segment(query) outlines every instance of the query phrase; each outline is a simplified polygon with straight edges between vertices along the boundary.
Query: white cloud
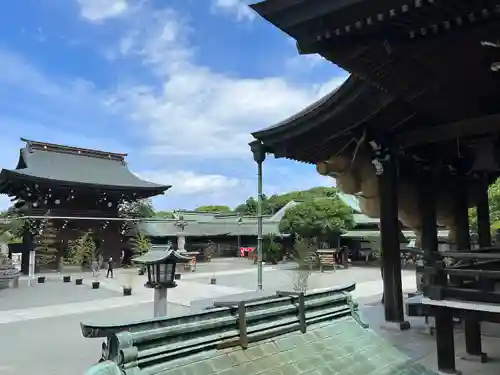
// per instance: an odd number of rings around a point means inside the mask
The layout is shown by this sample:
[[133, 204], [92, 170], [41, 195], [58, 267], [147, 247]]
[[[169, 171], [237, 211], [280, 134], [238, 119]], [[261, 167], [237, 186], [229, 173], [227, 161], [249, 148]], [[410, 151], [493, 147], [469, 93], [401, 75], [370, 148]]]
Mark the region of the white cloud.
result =
[[310, 70], [314, 68], [323, 63], [332, 64], [318, 54], [309, 54], [307, 55], [296, 55], [286, 61], [286, 68], [298, 72], [302, 72]]
[[155, 75], [161, 84], [157, 86], [137, 85], [123, 85], [108, 99], [108, 105], [115, 111], [126, 114], [140, 125], [140, 132], [151, 144], [151, 152], [162, 155], [202, 156], [212, 158], [222, 158], [248, 155], [247, 143], [251, 140], [250, 132], [283, 120], [325, 94], [325, 87], [332, 89], [331, 82], [338, 84], [346, 77], [336, 78], [325, 85], [300, 85], [290, 82], [284, 77], [249, 78], [220, 73], [207, 66], [196, 64], [196, 50], [189, 42], [189, 36], [193, 31], [183, 18], [173, 10], [151, 11], [143, 8], [134, 15], [134, 26], [121, 38], [115, 54], [123, 58], [136, 58]]
[[129, 8], [128, 4], [126, 0], [77, 0], [80, 7], [81, 12], [81, 16], [85, 19], [93, 22], [97, 22], [112, 18], [118, 17], [124, 14]]
[[220, 12], [230, 14], [236, 17], [237, 21], [249, 20], [253, 20], [255, 17], [255, 12], [247, 5], [253, 1], [247, 0], [212, 0], [212, 6], [211, 8], [213, 12]]
[[[93, 122], [100, 104], [104, 104], [108, 110], [131, 119], [135, 126], [132, 131], [149, 145], [149, 151], [161, 157], [176, 158], [175, 170], [154, 170], [140, 173], [142, 178], [174, 185], [161, 201], [165, 204], [159, 205], [193, 208], [197, 205], [217, 203], [234, 205], [255, 194], [256, 184], [254, 171], [246, 172], [244, 158], [251, 159], [247, 143], [251, 140], [250, 132], [266, 127], [287, 118], [335, 88], [344, 80], [345, 76], [332, 75], [331, 79], [321, 84], [296, 84], [283, 75], [259, 78], [225, 73], [198, 63], [197, 49], [190, 41], [190, 37], [195, 31], [183, 17], [172, 9], [152, 10], [143, 1], [142, 6], [132, 7], [123, 1], [127, 8], [106, 8], [104, 2], [94, 3], [93, 12], [83, 6], [90, 6], [90, 1], [78, 0], [82, 4], [82, 15], [88, 21], [96, 21], [127, 14], [108, 30], [110, 35], [119, 30], [111, 56], [115, 60], [126, 60], [127, 66], [138, 62], [141, 68], [132, 76], [121, 77], [121, 86], [105, 92], [83, 79], [57, 83], [13, 55], [0, 56], [4, 68], [0, 78], [0, 84], [15, 85], [51, 98], [59, 107], [49, 108], [45, 112], [53, 111], [53, 117], [65, 112], [61, 122], [82, 132], [87, 131], [80, 124]], [[300, 188], [315, 180], [316, 172], [312, 168], [296, 178], [285, 177], [271, 181], [271, 172], [265, 177], [269, 192], [280, 192]], [[233, 161], [239, 177], [231, 177], [216, 159]], [[214, 169], [199, 174], [199, 160], [212, 159]], [[62, 138], [46, 139], [58, 142], [82, 145], [78, 142], [70, 142]], [[103, 126], [120, 126], [112, 121], [103, 121]], [[53, 125], [54, 121], [46, 117], [41, 122]], [[132, 164], [132, 168], [139, 171], [145, 168]], [[134, 149], [131, 158], [141, 150]], [[146, 74], [148, 81], [140, 81]], [[120, 145], [116, 150], [123, 151]]]
[[198, 174], [191, 171], [178, 170], [174, 171], [155, 170], [153, 171], [146, 171], [137, 173], [137, 175], [144, 179], [161, 184], [169, 184], [173, 186], [169, 191], [169, 195], [184, 196], [204, 194], [206, 195], [213, 194], [220, 194], [236, 188], [243, 185], [242, 180], [218, 174]]

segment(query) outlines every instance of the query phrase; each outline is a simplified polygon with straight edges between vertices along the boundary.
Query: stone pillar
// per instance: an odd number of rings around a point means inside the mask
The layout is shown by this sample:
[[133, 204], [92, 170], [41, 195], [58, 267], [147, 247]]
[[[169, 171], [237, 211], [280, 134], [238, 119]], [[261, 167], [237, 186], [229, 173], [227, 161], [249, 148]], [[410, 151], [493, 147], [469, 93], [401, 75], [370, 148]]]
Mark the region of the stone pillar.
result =
[[163, 317], [167, 316], [167, 288], [163, 286], [157, 286], [154, 290], [154, 317]]
[[387, 145], [380, 145], [375, 142], [370, 142], [374, 152], [374, 157], [372, 161], [378, 178], [378, 187], [380, 199], [380, 208], [381, 256], [384, 293], [385, 321], [393, 323], [398, 323], [400, 329], [409, 329], [409, 323], [404, 320], [404, 312], [402, 290], [401, 271], [400, 228], [398, 216], [398, 197], [396, 167], [396, 156]]

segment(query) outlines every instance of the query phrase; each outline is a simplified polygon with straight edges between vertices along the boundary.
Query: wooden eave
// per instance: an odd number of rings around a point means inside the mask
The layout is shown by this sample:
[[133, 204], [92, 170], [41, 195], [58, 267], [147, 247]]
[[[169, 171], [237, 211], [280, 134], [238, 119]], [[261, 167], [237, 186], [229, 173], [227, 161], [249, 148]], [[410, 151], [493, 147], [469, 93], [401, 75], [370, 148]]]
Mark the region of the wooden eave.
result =
[[142, 188], [130, 186], [122, 186], [99, 184], [86, 183], [71, 181], [65, 181], [26, 175], [20, 171], [4, 169], [0, 171], [0, 194], [6, 194], [10, 196], [17, 196], [20, 190], [25, 188], [25, 186], [31, 186], [35, 184], [40, 185], [41, 189], [46, 190], [50, 188], [55, 191], [60, 190], [76, 190], [90, 194], [97, 194], [105, 192], [111, 195], [119, 195], [123, 193], [128, 196], [133, 195], [139, 199], [143, 199], [162, 194], [172, 186], [168, 185], [155, 188], [147, 187]]
[[[495, 126], [496, 116], [500, 116], [500, 74], [491, 70], [491, 64], [500, 60], [500, 49], [486, 46], [482, 42], [496, 43], [500, 32], [500, 0], [474, 2], [461, 0], [445, 1], [418, 0], [406, 1], [384, 0], [379, 1], [355, 0], [338, 1], [332, 0], [317, 1], [307, 0], [268, 0], [252, 6], [263, 17], [297, 40], [299, 50], [305, 53], [317, 53], [377, 88], [393, 100], [373, 113], [360, 106], [360, 101], [351, 103], [351, 112], [356, 109], [365, 115], [357, 124], [394, 135], [400, 147], [417, 149], [422, 144], [436, 143], [421, 151], [427, 153], [429, 147], [448, 153], [455, 148], [459, 139], [462, 146], [476, 137], [500, 133]], [[280, 156], [311, 162], [336, 153], [348, 139], [346, 133], [337, 134], [346, 118], [337, 115], [328, 123], [310, 128], [302, 133], [295, 128], [296, 135], [284, 144], [262, 137], [261, 141], [277, 149]], [[350, 133], [353, 129], [350, 124], [346, 127]]]
[[422, 122], [432, 122], [429, 118], [417, 113], [409, 106], [360, 78], [352, 75], [340, 88], [297, 114], [277, 125], [251, 134], [263, 144], [267, 152], [277, 156], [310, 163], [316, 163], [336, 154], [346, 152], [355, 147], [357, 138], [361, 137], [362, 127], [369, 127], [375, 131], [397, 133], [404, 125]]
[[499, 1], [475, 2], [461, 0], [447, 1], [415, 0], [409, 1], [383, 0], [379, 1], [355, 0], [336, 1], [332, 0], [318, 1], [269, 0], [252, 6], [262, 16], [297, 40], [300, 50], [310, 53], [317, 53], [352, 73], [356, 74], [397, 97], [414, 105], [417, 110], [433, 113], [442, 123], [496, 112], [498, 104], [490, 99], [499, 95], [498, 75], [490, 71], [490, 64], [495, 61], [495, 51], [481, 46], [481, 41], [496, 41], [500, 14]]

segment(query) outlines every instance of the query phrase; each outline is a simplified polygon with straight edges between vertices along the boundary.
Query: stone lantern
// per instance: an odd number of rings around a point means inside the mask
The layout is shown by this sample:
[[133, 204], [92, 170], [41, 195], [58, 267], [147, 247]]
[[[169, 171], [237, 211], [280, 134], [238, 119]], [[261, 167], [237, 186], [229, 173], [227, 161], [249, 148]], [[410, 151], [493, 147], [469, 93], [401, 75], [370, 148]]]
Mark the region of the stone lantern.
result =
[[188, 263], [191, 258], [184, 255], [180, 252], [167, 245], [152, 245], [149, 252], [139, 257], [133, 259], [134, 262], [144, 265], [146, 269], [148, 279], [145, 285], [145, 287], [154, 289], [154, 317], [167, 316], [167, 289], [177, 287], [176, 280], [180, 279], [180, 274], [175, 273], [177, 263]]

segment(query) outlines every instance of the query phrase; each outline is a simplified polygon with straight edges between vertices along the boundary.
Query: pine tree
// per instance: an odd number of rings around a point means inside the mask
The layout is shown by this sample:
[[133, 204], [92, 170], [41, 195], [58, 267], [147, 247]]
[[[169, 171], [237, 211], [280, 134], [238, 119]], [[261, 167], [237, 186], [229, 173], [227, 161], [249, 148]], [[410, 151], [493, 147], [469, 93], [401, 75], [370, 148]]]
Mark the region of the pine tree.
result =
[[86, 263], [90, 264], [93, 260], [97, 260], [97, 250], [96, 245], [92, 237], [92, 233], [93, 232], [89, 231], [84, 233], [70, 244], [69, 259], [72, 264], [82, 265]]
[[151, 246], [151, 243], [148, 237], [147, 237], [138, 231], [137, 233], [132, 239], [131, 243], [134, 256], [138, 256], [142, 255], [146, 253], [150, 250]]
[[39, 234], [35, 236], [35, 243], [36, 265], [39, 269], [57, 269], [58, 265], [58, 261], [59, 251], [55, 246], [57, 234], [56, 233], [56, 228], [53, 227], [50, 221], [40, 228]]

